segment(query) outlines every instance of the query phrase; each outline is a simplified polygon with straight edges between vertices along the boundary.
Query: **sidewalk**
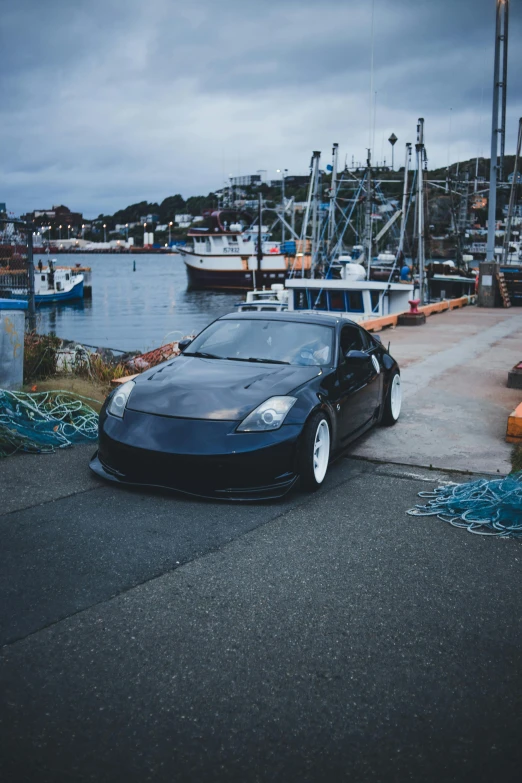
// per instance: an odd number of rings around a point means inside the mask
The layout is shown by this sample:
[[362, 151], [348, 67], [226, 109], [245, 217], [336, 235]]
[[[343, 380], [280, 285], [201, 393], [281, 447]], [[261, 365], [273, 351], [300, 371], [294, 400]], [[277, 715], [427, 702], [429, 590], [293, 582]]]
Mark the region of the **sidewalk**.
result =
[[401, 327], [380, 332], [383, 343], [390, 341], [392, 355], [399, 361], [403, 383], [404, 402], [399, 426], [386, 431], [371, 432], [350, 450], [350, 456], [414, 465], [483, 473], [508, 473], [512, 467], [510, 461], [512, 446], [505, 442], [507, 419], [512, 410], [521, 402], [520, 391], [506, 387], [508, 371], [522, 358], [522, 308], [490, 309], [467, 307], [462, 309], [430, 316], [425, 325], [418, 327]]

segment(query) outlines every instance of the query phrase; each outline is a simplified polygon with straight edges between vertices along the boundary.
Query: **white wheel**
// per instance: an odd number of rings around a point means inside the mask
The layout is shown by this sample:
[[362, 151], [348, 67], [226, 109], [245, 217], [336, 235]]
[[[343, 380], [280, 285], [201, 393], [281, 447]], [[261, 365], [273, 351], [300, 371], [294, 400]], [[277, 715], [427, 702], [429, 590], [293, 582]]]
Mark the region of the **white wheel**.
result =
[[329, 464], [330, 452], [330, 427], [324, 412], [318, 412], [311, 417], [305, 426], [299, 448], [298, 468], [301, 480], [301, 487], [304, 491], [313, 492], [321, 486], [325, 478]]
[[401, 378], [399, 372], [395, 370], [391, 379], [387, 394], [384, 403], [384, 409], [381, 423], [388, 426], [396, 424], [400, 415], [402, 403], [402, 395]]
[[328, 424], [325, 419], [321, 419], [318, 424], [316, 430], [313, 451], [313, 470], [315, 479], [318, 485], [322, 483], [326, 474], [328, 466], [330, 450], [330, 433]]
[[394, 419], [398, 420], [401, 411], [402, 399], [402, 394], [401, 379], [399, 374], [396, 374], [393, 379], [391, 389], [391, 412]]

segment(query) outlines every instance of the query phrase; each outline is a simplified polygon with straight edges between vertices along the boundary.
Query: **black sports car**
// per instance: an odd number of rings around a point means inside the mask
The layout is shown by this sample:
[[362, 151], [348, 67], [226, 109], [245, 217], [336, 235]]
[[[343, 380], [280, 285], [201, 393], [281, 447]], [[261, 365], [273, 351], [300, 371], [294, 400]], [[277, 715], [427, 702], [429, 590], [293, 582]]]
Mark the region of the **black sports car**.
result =
[[376, 423], [395, 424], [401, 409], [401, 383], [398, 365], [378, 339], [353, 322], [332, 314], [281, 312], [231, 313], [213, 322], [192, 341], [183, 341], [181, 355], [145, 372], [110, 394], [100, 414], [99, 448], [91, 462], [91, 469], [103, 478], [122, 483], [165, 487], [200, 496], [240, 500], [268, 499], [283, 496], [299, 479], [304, 490], [315, 490], [323, 483], [330, 460], [341, 453], [350, 442]]

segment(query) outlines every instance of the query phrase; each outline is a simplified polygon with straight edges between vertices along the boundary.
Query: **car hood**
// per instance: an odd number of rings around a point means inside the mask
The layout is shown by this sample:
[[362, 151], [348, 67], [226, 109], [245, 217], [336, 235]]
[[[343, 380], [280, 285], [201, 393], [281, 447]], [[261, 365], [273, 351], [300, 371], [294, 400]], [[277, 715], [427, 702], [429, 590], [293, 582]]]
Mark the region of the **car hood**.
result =
[[288, 394], [298, 387], [322, 373], [321, 368], [316, 366], [305, 367], [220, 360], [180, 356], [174, 360], [148, 371], [136, 379], [136, 384], [130, 396], [127, 406], [130, 410], [165, 416], [200, 419], [242, 421], [246, 415], [269, 397]]

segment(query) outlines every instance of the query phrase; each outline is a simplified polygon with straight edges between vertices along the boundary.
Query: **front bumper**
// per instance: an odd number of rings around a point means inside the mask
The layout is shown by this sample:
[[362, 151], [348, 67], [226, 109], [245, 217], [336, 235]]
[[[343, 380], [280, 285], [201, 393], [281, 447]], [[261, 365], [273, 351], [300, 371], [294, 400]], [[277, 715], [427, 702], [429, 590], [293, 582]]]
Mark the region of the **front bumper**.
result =
[[99, 449], [90, 462], [91, 469], [102, 478], [121, 484], [167, 488], [205, 498], [246, 501], [275, 499], [284, 496], [297, 481], [296, 461], [297, 443], [302, 430], [302, 425], [285, 425], [275, 432], [259, 433], [236, 433], [237, 422], [191, 420], [162, 417], [126, 410], [123, 421], [107, 414], [100, 419]]

